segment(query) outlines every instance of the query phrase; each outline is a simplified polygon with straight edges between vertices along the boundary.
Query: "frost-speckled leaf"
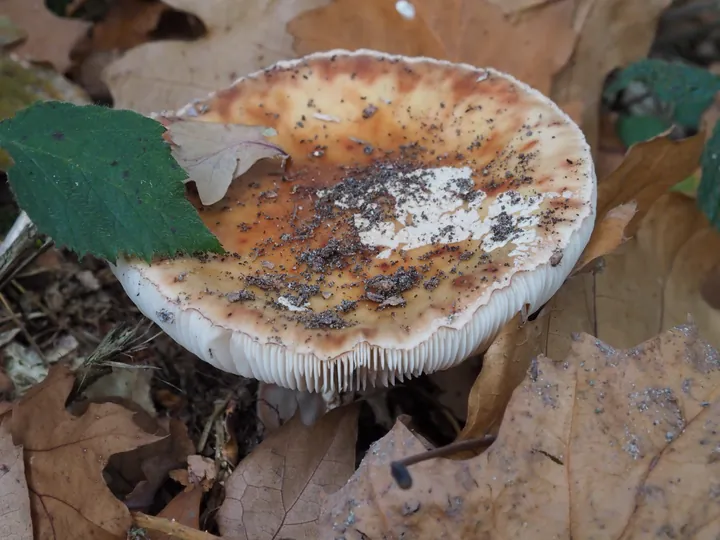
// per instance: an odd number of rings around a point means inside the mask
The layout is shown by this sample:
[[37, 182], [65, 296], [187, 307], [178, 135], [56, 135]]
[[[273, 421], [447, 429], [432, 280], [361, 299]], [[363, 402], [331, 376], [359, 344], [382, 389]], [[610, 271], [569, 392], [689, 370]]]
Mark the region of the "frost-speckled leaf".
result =
[[189, 179], [195, 181], [201, 202], [205, 205], [211, 205], [221, 200], [225, 195], [233, 179], [243, 174], [258, 160], [278, 156], [287, 157], [282, 149], [270, 143], [265, 137], [273, 135], [273, 130], [260, 126], [212, 123], [188, 119], [163, 120], [173, 144], [173, 156], [188, 173]]
[[35, 103], [11, 118], [0, 123], [0, 145], [11, 154], [15, 164], [9, 171], [9, 180], [18, 202], [42, 232], [51, 236], [57, 244], [67, 246], [82, 256], [87, 253], [113, 261], [121, 254], [151, 259], [154, 255], [165, 256], [206, 251], [221, 252], [222, 246], [203, 223], [195, 209], [185, 197], [183, 182], [187, 176], [173, 158], [169, 146], [163, 139], [164, 127], [156, 121], [131, 111], [110, 109], [94, 105], [78, 106], [62, 102]]

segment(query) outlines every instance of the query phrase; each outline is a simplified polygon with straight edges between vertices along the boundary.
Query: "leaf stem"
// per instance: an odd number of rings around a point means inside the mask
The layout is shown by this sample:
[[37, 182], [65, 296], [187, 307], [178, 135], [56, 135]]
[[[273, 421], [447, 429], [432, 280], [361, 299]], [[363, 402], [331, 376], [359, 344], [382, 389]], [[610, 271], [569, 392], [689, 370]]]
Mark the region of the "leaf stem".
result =
[[452, 443], [445, 446], [410, 456], [391, 462], [390, 466], [391, 474], [393, 478], [401, 489], [406, 490], [410, 489], [413, 483], [411, 474], [408, 469], [408, 466], [424, 461], [440, 457], [446, 457], [453, 454], [468, 450], [473, 450], [488, 446], [494, 442], [496, 438], [494, 435], [485, 435], [484, 437], [471, 439]]

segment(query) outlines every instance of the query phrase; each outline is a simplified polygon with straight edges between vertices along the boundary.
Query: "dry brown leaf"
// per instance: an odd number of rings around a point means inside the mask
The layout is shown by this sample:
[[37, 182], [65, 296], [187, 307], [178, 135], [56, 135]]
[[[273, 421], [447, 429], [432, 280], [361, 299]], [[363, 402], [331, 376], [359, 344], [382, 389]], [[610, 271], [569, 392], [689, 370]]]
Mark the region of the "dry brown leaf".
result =
[[573, 26], [574, 0], [563, 0], [543, 3], [535, 9], [528, 11], [521, 5], [515, 12], [484, 0], [455, 0], [451, 5], [433, 0], [412, 0], [417, 15], [411, 20], [404, 19], [396, 10], [393, 2], [378, 0], [363, 3], [363, 10], [357, 10], [355, 0], [336, 0], [326, 7], [302, 14], [288, 25], [288, 30], [295, 38], [294, 50], [299, 55], [336, 48], [372, 48], [399, 54], [428, 56], [480, 66], [491, 66], [512, 74], [546, 94], [550, 93], [553, 76], [570, 60], [577, 36]]
[[[181, 492], [172, 499], [158, 515], [158, 517], [162, 517], [195, 529], [200, 529], [200, 505], [202, 498], [203, 491], [199, 486], [195, 485], [188, 490]], [[153, 531], [148, 531], [148, 537], [152, 540], [174, 540], [176, 537], [172, 535]]]
[[677, 193], [668, 193], [656, 201], [642, 221], [635, 237], [613, 254], [606, 256], [604, 269], [595, 276], [597, 336], [616, 347], [625, 347], [642, 341], [674, 325], [684, 322], [690, 315], [700, 330], [715, 347], [720, 347], [720, 311], [709, 303], [703, 292], [703, 287], [720, 263], [720, 234], [712, 228], [697, 207], [694, 200]]
[[191, 455], [187, 457], [188, 465], [188, 481], [201, 487], [203, 491], [209, 491], [216, 480], [218, 472], [216, 462], [209, 458], [198, 455]]
[[158, 437], [145, 432], [134, 423], [132, 412], [115, 404], [91, 404], [82, 416], [74, 416], [65, 410], [65, 403], [74, 383], [74, 374], [64, 365], [54, 365], [43, 382], [29, 390], [12, 411], [10, 425], [14, 442], [23, 446], [30, 497], [35, 538], [59, 540], [123, 538], [132, 521], [126, 506], [113, 496], [103, 480], [102, 472], [111, 455], [126, 452], [157, 441]]
[[321, 506], [328, 496], [343, 485], [355, 469], [355, 444], [357, 433], [358, 405], [333, 410], [310, 427], [304, 426], [298, 415], [267, 438], [247, 457], [240, 463], [226, 483], [226, 497], [217, 516], [218, 525], [224, 536], [249, 540], [275, 538], [317, 539], [317, 522]]
[[488, 432], [495, 433], [502, 418], [513, 391], [522, 382], [533, 359], [540, 353], [555, 358], [562, 358], [568, 355], [572, 345], [571, 334], [577, 332], [596, 334], [594, 286], [594, 276], [589, 273], [582, 273], [569, 278], [554, 297], [546, 304], [535, 319], [522, 324], [519, 315], [506, 325], [485, 354], [485, 364], [474, 384], [468, 399], [468, 419], [457, 440], [465, 440], [484, 436]]
[[710, 307], [720, 311], [720, 263], [709, 271], [702, 284], [700, 290], [702, 297]]
[[631, 201], [620, 205], [608, 211], [595, 226], [591, 240], [586, 247], [575, 267], [578, 270], [586, 266], [591, 262], [602, 256], [612, 252], [619, 246], [627, 240], [626, 234], [626, 230], [629, 224], [637, 212], [637, 204], [633, 199]]
[[[676, 142], [665, 135], [631, 146], [622, 164], [605, 179], [598, 184], [597, 223], [589, 242], [575, 268], [576, 272], [597, 258], [613, 251], [626, 239], [634, 235], [641, 220], [655, 201], [673, 186], [691, 174], [697, 168], [704, 146], [704, 133], [699, 134]], [[631, 216], [630, 209], [627, 203], [635, 203], [635, 210]], [[622, 223], [627, 219], [626, 227]]]
[[[164, 418], [157, 420], [146, 418], [144, 422], [140, 425], [147, 431], [169, 436], [159, 441], [130, 452], [114, 457], [111, 461], [112, 468], [117, 470], [125, 481], [136, 487], [126, 496], [125, 503], [134, 509], [150, 506], [154, 500], [155, 494], [158, 489], [165, 480], [171, 470], [184, 464], [188, 456], [195, 453], [195, 447], [189, 437], [186, 425], [181, 420]], [[139, 413], [136, 418], [141, 418]]]
[[82, 44], [78, 44], [78, 48], [86, 46], [93, 51], [127, 50], [149, 41], [151, 32], [156, 29], [162, 15], [171, 8], [165, 3], [160, 1], [136, 0], [116, 0], [110, 4], [107, 12], [104, 17], [93, 26], [90, 35]]
[[33, 533], [28, 488], [26, 480], [22, 446], [14, 446], [10, 432], [6, 426], [7, 422], [1, 422], [0, 427], [0, 538], [11, 540], [33, 540]]
[[165, 0], [166, 4], [176, 9], [197, 15], [207, 27], [207, 35], [195, 41], [164, 41], [147, 43], [129, 51], [106, 69], [104, 79], [112, 93], [116, 107], [132, 109], [144, 113], [178, 108], [193, 100], [228, 85], [238, 77], [267, 66], [277, 61], [293, 57], [292, 40], [284, 26], [299, 13], [326, 4], [329, 0], [217, 0], [210, 2], [199, 0]]
[[86, 33], [90, 25], [86, 22], [74, 19], [62, 18], [55, 15], [45, 6], [44, 0], [0, 0], [0, 13], [7, 17], [17, 26], [27, 32], [28, 38], [12, 48], [13, 52], [30, 60], [47, 62], [51, 63], [58, 72], [64, 73], [70, 65], [69, 55], [72, 48], [82, 35]]
[[513, 391], [525, 377], [531, 359], [542, 352], [540, 337], [545, 325], [545, 319], [541, 318], [523, 323], [519, 314], [505, 326], [487, 351], [483, 354], [483, 365], [480, 374], [476, 379], [469, 395], [467, 406], [467, 421], [457, 440], [464, 440], [477, 437], [481, 437], [487, 433], [496, 433], [508, 402]]
[[161, 121], [167, 127], [166, 138], [172, 142], [172, 155], [188, 174], [188, 181], [194, 181], [201, 201], [204, 205], [212, 205], [223, 198], [233, 180], [248, 171], [253, 164], [262, 159], [274, 157], [288, 157], [281, 148], [269, 142], [266, 138], [278, 134], [274, 129], [260, 126], [251, 126], [236, 124], [222, 124], [179, 118], [169, 119], [165, 118]]
[[673, 537], [693, 532], [693, 537], [713, 537], [720, 532], [720, 508], [716, 503], [720, 478], [716, 452], [720, 439], [720, 355], [698, 336], [696, 328], [685, 324], [629, 350], [616, 350], [590, 335], [577, 335], [566, 361], [558, 363], [542, 356], [532, 365], [523, 384], [514, 392], [495, 443], [482, 455], [463, 461], [436, 459], [411, 466], [413, 485], [410, 490], [400, 490], [389, 475], [389, 461], [423, 450], [422, 446], [401, 423], [371, 448], [353, 478], [323, 507], [321, 538], [371, 539], [404, 537], [417, 539], [460, 538], [563, 539]]
[[637, 212], [626, 230], [626, 236], [633, 236], [642, 218], [654, 202], [674, 185], [688, 176], [697, 168], [704, 146], [704, 133], [677, 141], [665, 136], [659, 136], [632, 146], [622, 164], [609, 177], [598, 184], [598, 201], [597, 216], [602, 217], [611, 209], [627, 202], [633, 201], [637, 202]]

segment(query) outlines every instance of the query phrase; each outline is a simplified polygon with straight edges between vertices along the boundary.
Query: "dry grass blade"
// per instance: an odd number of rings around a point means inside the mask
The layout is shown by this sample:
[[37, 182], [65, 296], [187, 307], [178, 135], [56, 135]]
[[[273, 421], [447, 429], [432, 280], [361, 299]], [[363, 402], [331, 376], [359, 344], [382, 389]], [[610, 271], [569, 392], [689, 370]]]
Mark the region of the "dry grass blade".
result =
[[142, 320], [133, 326], [122, 324], [117, 326], [107, 333], [92, 353], [85, 358], [79, 358], [74, 368], [76, 372], [78, 381], [74, 390], [74, 394], [81, 391], [102, 376], [110, 372], [111, 368], [138, 369], [149, 369], [153, 366], [130, 365], [126, 363], [113, 361], [112, 359], [122, 354], [129, 355], [134, 352], [138, 352], [147, 346], [147, 344], [160, 334], [160, 332], [148, 336], [153, 324], [146, 320]]

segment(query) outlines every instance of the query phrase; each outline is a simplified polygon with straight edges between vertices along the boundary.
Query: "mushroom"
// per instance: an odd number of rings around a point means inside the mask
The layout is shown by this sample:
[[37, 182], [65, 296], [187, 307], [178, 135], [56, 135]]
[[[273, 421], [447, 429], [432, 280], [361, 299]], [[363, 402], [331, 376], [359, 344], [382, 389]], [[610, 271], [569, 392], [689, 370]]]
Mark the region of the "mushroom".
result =
[[138, 308], [181, 345], [220, 369], [296, 391], [320, 394], [328, 404], [345, 392], [390, 385], [407, 378], [446, 369], [487, 348], [501, 327], [519, 312], [534, 313], [560, 288], [589, 240], [595, 221], [596, 179], [590, 150], [579, 127], [548, 98], [511, 76], [497, 71], [425, 58], [402, 57], [368, 50], [335, 50], [281, 63], [239, 79], [229, 87], [172, 113], [202, 121], [269, 126], [277, 132], [270, 139], [292, 157], [285, 171], [263, 160], [234, 181], [222, 201], [204, 208], [194, 192], [187, 195], [229, 254], [225, 256], [181, 257], [152, 261], [120, 259], [112, 270]]

